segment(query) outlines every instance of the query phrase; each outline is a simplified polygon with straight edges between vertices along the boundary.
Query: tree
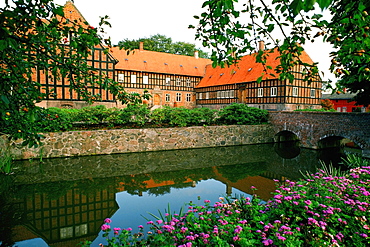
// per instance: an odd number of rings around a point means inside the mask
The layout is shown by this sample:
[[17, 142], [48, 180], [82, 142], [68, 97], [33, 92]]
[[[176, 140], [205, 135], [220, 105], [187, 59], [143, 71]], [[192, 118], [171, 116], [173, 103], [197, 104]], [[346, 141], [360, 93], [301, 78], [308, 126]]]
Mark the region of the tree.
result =
[[[281, 64], [274, 70], [282, 80], [286, 79], [293, 80], [292, 67], [298, 64], [307, 67], [308, 71], [304, 80], [310, 82], [311, 76], [319, 72], [315, 64], [305, 64], [299, 58], [302, 51], [302, 46], [307, 42], [313, 42], [320, 38], [325, 42], [330, 43], [334, 49], [331, 53], [332, 61], [330, 69], [337, 77], [336, 90], [342, 90], [346, 87], [349, 92], [357, 94], [354, 99], [358, 104], [370, 105], [370, 41], [369, 37], [370, 31], [370, 18], [368, 13], [370, 9], [370, 2], [366, 0], [353, 1], [349, 0], [250, 0], [237, 5], [238, 0], [209, 0], [204, 2], [203, 7], [207, 9], [199, 16], [195, 16], [199, 21], [196, 38], [203, 41], [203, 46], [213, 49], [211, 57], [214, 66], [219, 65], [223, 66], [237, 62], [241, 55], [255, 52], [258, 40], [264, 40], [269, 45], [278, 47], [281, 54], [280, 59]], [[268, 52], [258, 51], [256, 61], [265, 64]], [[283, 38], [277, 40], [277, 34]], [[324, 15], [322, 11], [326, 12], [331, 15]]]
[[[103, 17], [97, 29], [86, 24], [64, 18], [63, 6], [56, 5], [50, 0], [15, 0], [11, 1], [5, 0], [5, 7], [0, 8], [0, 134], [6, 134], [15, 139], [21, 138], [25, 140], [24, 144], [37, 145], [40, 140], [39, 130], [36, 123], [42, 120], [41, 108], [36, 106], [36, 103], [41, 102], [46, 95], [42, 92], [41, 84], [33, 79], [35, 70], [48, 71], [51, 77], [57, 80], [62, 77], [68, 79], [71, 89], [77, 92], [85, 100], [90, 103], [99, 98], [99, 95], [94, 95], [86, 88], [95, 86], [104, 88], [116, 96], [116, 99], [125, 103], [132, 101], [139, 103], [142, 97], [126, 93], [120, 85], [103, 75], [97, 75], [89, 65], [87, 59], [91, 53], [91, 49], [103, 42], [99, 35], [103, 31], [104, 26], [109, 24]], [[105, 45], [110, 46], [109, 40], [105, 40]]]
[[162, 52], [180, 55], [193, 56], [195, 51], [199, 51], [199, 57], [208, 58], [208, 53], [205, 52], [199, 49], [196, 49], [195, 44], [188, 43], [184, 42], [179, 42], [173, 43], [171, 38], [169, 38], [164, 35], [157, 34], [151, 36], [148, 38], [140, 38], [136, 40], [132, 40], [126, 39], [118, 42], [118, 46], [123, 49], [131, 50], [134, 49], [139, 49], [140, 42], [143, 42], [144, 48], [146, 50], [153, 51]]

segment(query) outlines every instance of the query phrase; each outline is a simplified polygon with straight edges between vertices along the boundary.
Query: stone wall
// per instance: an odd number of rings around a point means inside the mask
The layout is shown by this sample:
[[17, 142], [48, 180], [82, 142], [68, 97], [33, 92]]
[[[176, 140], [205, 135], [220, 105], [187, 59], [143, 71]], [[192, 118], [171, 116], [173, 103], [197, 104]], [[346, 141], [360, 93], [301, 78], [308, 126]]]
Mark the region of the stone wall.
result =
[[35, 148], [22, 147], [20, 140], [13, 142], [9, 142], [4, 135], [0, 139], [0, 149], [7, 149], [13, 156], [17, 160], [24, 159], [37, 158], [41, 156], [45, 158], [79, 156], [109, 154], [139, 152], [183, 149], [228, 146], [267, 143], [273, 142], [274, 133], [271, 125], [250, 125], [248, 126], [204, 126], [174, 128], [125, 129], [86, 131], [75, 131], [52, 133], [46, 133], [41, 147]]

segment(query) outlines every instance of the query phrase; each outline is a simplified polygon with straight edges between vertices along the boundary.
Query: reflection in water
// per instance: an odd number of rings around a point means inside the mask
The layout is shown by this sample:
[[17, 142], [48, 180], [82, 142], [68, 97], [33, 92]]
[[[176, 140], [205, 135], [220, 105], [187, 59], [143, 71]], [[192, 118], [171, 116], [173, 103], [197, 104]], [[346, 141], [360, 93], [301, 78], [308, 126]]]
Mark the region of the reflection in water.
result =
[[164, 209], [169, 203], [176, 210], [185, 203], [195, 199], [199, 196], [203, 199], [217, 200], [218, 196], [241, 194], [252, 194], [251, 186], [257, 187], [257, 194], [266, 201], [275, 189], [273, 179], [296, 179], [300, 177], [300, 170], [313, 171], [317, 164], [317, 151], [301, 149], [296, 156], [297, 147], [289, 146], [285, 150], [272, 144], [242, 146], [184, 150], [70, 158], [46, 159], [41, 163], [37, 161], [17, 161], [17, 172], [12, 176], [1, 177], [0, 214], [3, 223], [0, 232], [2, 246], [10, 246], [14, 243], [29, 239], [41, 238], [51, 246], [75, 246], [80, 242], [86, 240], [94, 241], [94, 245], [103, 240], [98, 235], [104, 218], [112, 217], [119, 227], [134, 227], [140, 224], [141, 215]]

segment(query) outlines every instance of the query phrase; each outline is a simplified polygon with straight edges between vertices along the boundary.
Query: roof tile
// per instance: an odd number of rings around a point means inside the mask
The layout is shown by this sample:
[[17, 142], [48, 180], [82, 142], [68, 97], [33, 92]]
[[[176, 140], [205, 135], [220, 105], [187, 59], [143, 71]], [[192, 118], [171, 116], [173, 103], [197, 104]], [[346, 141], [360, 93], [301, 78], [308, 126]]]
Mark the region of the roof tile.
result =
[[123, 70], [142, 71], [158, 73], [171, 74], [185, 75], [194, 76], [204, 76], [205, 72], [206, 65], [211, 63], [211, 59], [197, 58], [189, 56], [171, 54], [162, 52], [158, 52], [143, 50], [136, 49], [129, 52], [126, 50], [122, 50], [117, 47], [110, 48], [110, 53], [119, 61], [115, 68], [118, 70]]

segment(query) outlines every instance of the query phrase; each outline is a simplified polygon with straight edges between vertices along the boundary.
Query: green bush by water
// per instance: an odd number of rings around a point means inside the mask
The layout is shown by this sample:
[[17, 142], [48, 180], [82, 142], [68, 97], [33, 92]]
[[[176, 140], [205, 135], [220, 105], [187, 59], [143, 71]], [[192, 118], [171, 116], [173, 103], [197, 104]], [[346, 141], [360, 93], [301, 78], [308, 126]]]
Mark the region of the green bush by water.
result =
[[68, 109], [52, 108], [42, 109], [37, 126], [40, 132], [52, 132], [73, 130], [75, 124], [95, 125], [118, 126], [139, 127], [147, 126], [160, 127], [180, 127], [193, 126], [214, 125], [218, 124], [225, 125], [237, 124], [242, 125], [261, 124], [267, 122], [268, 111], [250, 107], [243, 104], [232, 104], [219, 111], [206, 108], [187, 109], [182, 107], [164, 107], [156, 109], [152, 111], [145, 105], [129, 105], [125, 108], [121, 109], [113, 108], [107, 108], [103, 105], [95, 106], [90, 106], [79, 109]]

